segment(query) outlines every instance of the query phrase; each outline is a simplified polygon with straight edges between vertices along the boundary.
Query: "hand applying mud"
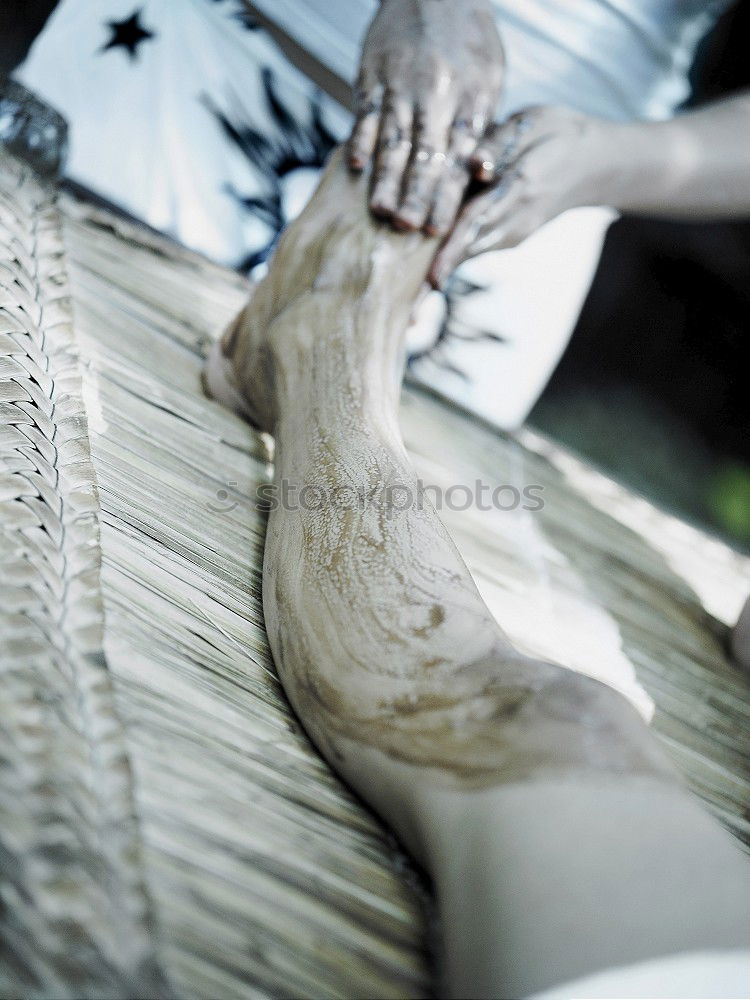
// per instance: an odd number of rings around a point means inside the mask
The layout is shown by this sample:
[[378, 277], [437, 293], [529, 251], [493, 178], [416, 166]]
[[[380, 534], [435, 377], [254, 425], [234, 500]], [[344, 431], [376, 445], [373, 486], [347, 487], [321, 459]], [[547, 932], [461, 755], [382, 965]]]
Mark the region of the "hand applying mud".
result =
[[438, 253], [430, 273], [430, 281], [439, 288], [460, 263], [487, 251], [514, 247], [555, 216], [574, 206], [611, 203], [614, 193], [610, 181], [627, 157], [627, 152], [621, 149], [614, 124], [566, 108], [537, 107], [514, 115], [505, 122], [490, 127], [470, 160], [475, 178], [489, 186], [465, 204], [451, 233]]
[[422, 229], [433, 235], [446, 232], [452, 224], [469, 180], [466, 164], [495, 109], [501, 87], [504, 65], [503, 50], [487, 0], [384, 0], [366, 35], [356, 97], [356, 120], [349, 146], [349, 165], [357, 172], [374, 160], [370, 207], [377, 217], [391, 219], [398, 229]]
[[465, 203], [454, 227], [435, 258], [429, 278], [438, 288], [460, 263], [487, 251], [512, 248], [565, 210], [580, 206], [608, 205], [624, 213], [635, 213], [654, 218], [712, 220], [750, 216], [750, 157], [746, 143], [737, 140], [750, 129], [750, 91], [745, 91], [666, 121], [614, 122], [596, 118], [568, 108], [549, 106], [533, 107], [489, 128], [472, 157], [470, 165], [477, 180], [490, 186]]

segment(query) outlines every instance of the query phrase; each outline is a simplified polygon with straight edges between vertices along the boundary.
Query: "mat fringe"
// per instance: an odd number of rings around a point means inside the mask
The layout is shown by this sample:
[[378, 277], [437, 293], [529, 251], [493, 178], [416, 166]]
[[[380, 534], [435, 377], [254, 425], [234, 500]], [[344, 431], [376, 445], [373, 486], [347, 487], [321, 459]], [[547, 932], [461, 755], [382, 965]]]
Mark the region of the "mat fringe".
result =
[[156, 966], [148, 897], [145, 889], [130, 767], [103, 649], [104, 622], [100, 578], [99, 505], [82, 394], [78, 349], [73, 328], [59, 216], [51, 190], [41, 187], [24, 166], [2, 156], [0, 168], [0, 474], [3, 568], [0, 631], [2, 650], [2, 767], [0, 771], [1, 923], [3, 995], [10, 986], [53, 997], [165, 994], [165, 981]]

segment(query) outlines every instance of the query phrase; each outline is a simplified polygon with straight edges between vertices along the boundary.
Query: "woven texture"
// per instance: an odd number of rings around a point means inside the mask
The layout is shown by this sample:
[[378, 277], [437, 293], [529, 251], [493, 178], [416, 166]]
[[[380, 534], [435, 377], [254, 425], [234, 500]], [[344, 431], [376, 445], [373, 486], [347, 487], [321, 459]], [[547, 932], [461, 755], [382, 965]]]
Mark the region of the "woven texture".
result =
[[[254, 503], [257, 487], [267, 481], [270, 442], [200, 393], [202, 351], [243, 302], [248, 287], [237, 276], [86, 205], [54, 199], [14, 162], [0, 157], [0, 379], [3, 555], [0, 853], [0, 994], [66, 997], [401, 997], [429, 995], [425, 892], [415, 872], [382, 828], [319, 759], [288, 707], [274, 672], [263, 627], [260, 593], [264, 522]], [[499, 621], [519, 647], [590, 672], [616, 657], [633, 669], [655, 704], [654, 724], [693, 787], [737, 834], [748, 840], [750, 683], [725, 658], [726, 627], [741, 606], [750, 573], [749, 560], [649, 505], [530, 430], [513, 439], [495, 433], [435, 399], [407, 389], [401, 410], [405, 439], [425, 484], [505, 483], [541, 485], [545, 504], [540, 511], [443, 511], [444, 519]]]
[[74, 983], [83, 973], [87, 992], [100, 995], [147, 994], [161, 985], [153, 963], [147, 896], [144, 890], [130, 769], [102, 650], [103, 616], [99, 577], [99, 510], [73, 332], [59, 218], [51, 197], [15, 162], [0, 157], [0, 477], [3, 572], [0, 623], [3, 675], [0, 804], [2, 837], [3, 971], [31, 991], [62, 997], [77, 995]]

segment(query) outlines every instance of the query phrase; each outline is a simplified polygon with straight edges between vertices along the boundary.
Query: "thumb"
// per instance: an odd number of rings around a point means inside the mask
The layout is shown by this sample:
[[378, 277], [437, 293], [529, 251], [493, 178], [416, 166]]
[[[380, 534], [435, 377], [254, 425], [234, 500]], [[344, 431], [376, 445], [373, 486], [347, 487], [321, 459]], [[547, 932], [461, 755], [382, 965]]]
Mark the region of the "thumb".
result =
[[471, 255], [466, 253], [480, 231], [484, 207], [479, 198], [465, 206], [454, 227], [436, 254], [427, 278], [435, 289], [441, 289], [454, 270]]

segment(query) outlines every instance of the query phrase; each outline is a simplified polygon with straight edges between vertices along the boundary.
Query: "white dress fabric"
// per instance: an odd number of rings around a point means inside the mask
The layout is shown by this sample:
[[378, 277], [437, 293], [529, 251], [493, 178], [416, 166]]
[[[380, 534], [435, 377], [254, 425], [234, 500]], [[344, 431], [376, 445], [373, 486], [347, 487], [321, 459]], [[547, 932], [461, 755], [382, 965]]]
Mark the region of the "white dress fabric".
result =
[[[70, 124], [69, 176], [161, 230], [218, 261], [249, 270], [263, 263], [281, 227], [304, 205], [330, 147], [347, 134], [349, 115], [315, 88], [287, 62], [267, 33], [249, 19], [238, 0], [62, 0], [17, 76], [65, 114]], [[615, 214], [608, 208], [575, 209], [555, 219], [517, 248], [488, 254], [463, 266], [445, 295], [432, 292], [423, 304], [410, 337], [410, 376], [502, 428], [513, 428], [522, 423], [549, 378], [570, 337], [596, 268], [606, 232]], [[729, 3], [725, 0], [493, 0], [508, 59], [505, 89], [498, 117], [533, 104], [563, 104], [613, 119], [670, 117], [689, 94], [687, 74], [698, 42]], [[355, 78], [362, 38], [377, 0], [256, 0], [256, 6], [342, 78]]]
[[726, 950], [682, 953], [623, 967], [609, 969], [535, 994], [528, 1000], [689, 1000], [746, 1000], [750, 992], [750, 950]]

